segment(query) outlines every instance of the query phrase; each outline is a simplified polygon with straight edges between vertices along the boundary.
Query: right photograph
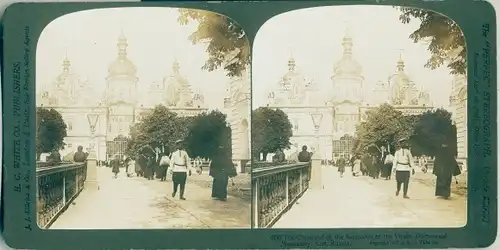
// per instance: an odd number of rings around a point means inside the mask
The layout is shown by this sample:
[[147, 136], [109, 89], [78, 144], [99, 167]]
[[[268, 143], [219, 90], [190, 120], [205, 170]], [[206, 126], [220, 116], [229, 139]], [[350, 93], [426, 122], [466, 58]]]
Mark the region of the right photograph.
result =
[[447, 16], [430, 10], [393, 6], [332, 6], [295, 10], [272, 17], [260, 29], [253, 44], [252, 71], [251, 167], [252, 171], [252, 228], [393, 228], [464, 227], [467, 221], [467, 64], [465, 38], [459, 26]]

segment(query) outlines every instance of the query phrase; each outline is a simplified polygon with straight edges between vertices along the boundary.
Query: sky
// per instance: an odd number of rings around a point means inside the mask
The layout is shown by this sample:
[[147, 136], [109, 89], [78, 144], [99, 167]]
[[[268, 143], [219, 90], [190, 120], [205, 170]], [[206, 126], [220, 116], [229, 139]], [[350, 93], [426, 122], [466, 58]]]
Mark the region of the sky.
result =
[[285, 13], [268, 20], [258, 31], [253, 48], [252, 81], [252, 91], [253, 109], [266, 104], [267, 94], [272, 84], [277, 84], [282, 76], [288, 71], [287, 63], [291, 54], [295, 58], [298, 70], [307, 78], [313, 79], [318, 85], [325, 89], [331, 88], [331, 79], [334, 64], [342, 57], [343, 49], [341, 44], [347, 28], [353, 40], [353, 55], [363, 68], [365, 95], [371, 90], [378, 81], [387, 81], [388, 77], [395, 73], [397, 64], [401, 51], [406, 65], [405, 69], [411, 80], [428, 91], [436, 107], [449, 107], [448, 97], [451, 92], [452, 77], [447, 68], [443, 67], [433, 70], [423, 67], [430, 55], [425, 44], [415, 44], [408, 36], [420, 25], [420, 21], [415, 21], [408, 24], [402, 24], [399, 20], [399, 11], [390, 6], [364, 6], [336, 6], [304, 9]]
[[178, 10], [173, 8], [134, 7], [93, 10], [77, 12], [60, 17], [49, 24], [43, 31], [38, 43], [37, 52], [37, 69], [36, 76], [37, 88], [44, 84], [50, 84], [62, 71], [62, 62], [67, 55], [71, 63], [72, 70], [83, 79], [87, 78], [97, 91], [104, 91], [108, 67], [117, 57], [117, 41], [122, 30], [128, 40], [128, 57], [135, 65], [137, 69], [139, 92], [143, 99], [148, 97], [144, 93], [152, 82], [160, 80], [171, 73], [173, 63], [176, 57], [181, 67], [180, 72], [189, 80], [193, 91], [199, 90], [205, 97], [205, 103], [209, 109], [222, 109], [228, 79], [223, 70], [208, 72], [200, 69], [208, 58], [205, 44], [193, 45], [187, 38], [197, 27], [197, 22], [190, 22], [187, 26], [182, 26], [177, 22]]

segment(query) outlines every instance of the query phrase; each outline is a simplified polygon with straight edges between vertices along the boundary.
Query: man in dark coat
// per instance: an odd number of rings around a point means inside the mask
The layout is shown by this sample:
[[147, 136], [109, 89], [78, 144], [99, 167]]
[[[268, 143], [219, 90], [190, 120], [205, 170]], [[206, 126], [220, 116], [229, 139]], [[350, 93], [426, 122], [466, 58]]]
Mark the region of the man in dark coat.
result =
[[73, 161], [76, 162], [85, 162], [87, 158], [87, 155], [84, 151], [83, 153], [83, 148], [82, 146], [78, 146], [77, 151], [74, 155], [73, 157]]
[[311, 154], [307, 151], [307, 146], [304, 145], [302, 148], [302, 151], [299, 153], [298, 158], [299, 162], [310, 162], [311, 158]]
[[[303, 146], [302, 147], [302, 151], [299, 153], [298, 158], [299, 162], [308, 162], [310, 163], [312, 154], [311, 153], [307, 151], [307, 146], [305, 145]], [[309, 181], [311, 177], [311, 173], [312, 169], [311, 164], [310, 165], [309, 163], [308, 172], [308, 179]]]
[[369, 175], [370, 172], [371, 174], [372, 165], [372, 160], [371, 156], [367, 153], [366, 153], [362, 156], [361, 160], [362, 164], [361, 171], [364, 176]]
[[340, 172], [340, 177], [342, 178], [345, 171], [346, 161], [343, 157], [341, 157], [337, 160], [336, 164], [338, 168], [338, 172]]

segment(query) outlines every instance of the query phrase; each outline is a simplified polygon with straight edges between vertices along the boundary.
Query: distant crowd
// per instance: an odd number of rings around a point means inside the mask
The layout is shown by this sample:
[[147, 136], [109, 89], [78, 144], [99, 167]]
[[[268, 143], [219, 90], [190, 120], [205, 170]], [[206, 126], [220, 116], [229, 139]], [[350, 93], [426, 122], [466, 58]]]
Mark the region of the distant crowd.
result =
[[[218, 154], [212, 159], [202, 159], [198, 157], [191, 159], [183, 146], [183, 140], [177, 140], [175, 150], [168, 154], [148, 146], [144, 147], [132, 155], [121, 155], [117, 154], [112, 156], [106, 161], [96, 161], [98, 166], [110, 167], [115, 179], [119, 178], [119, 173], [124, 170], [126, 178], [138, 177], [142, 177], [148, 180], [158, 179], [161, 181], [167, 181], [167, 176], [171, 176], [173, 187], [171, 197], [174, 198], [178, 193], [181, 200], [186, 200], [185, 192], [185, 188], [188, 177], [194, 173], [203, 174], [204, 167], [209, 167], [209, 175], [213, 178], [212, 187], [212, 199], [223, 201], [227, 200], [227, 191], [229, 178], [233, 178], [237, 175], [237, 171], [231, 157], [223, 147], [219, 147]], [[70, 162], [87, 162], [89, 153], [83, 151], [83, 147], [79, 146], [71, 159], [65, 159], [56, 151], [40, 155], [40, 161], [51, 163]]]
[[396, 181], [396, 190], [395, 195], [398, 196], [403, 188], [403, 198], [409, 199], [408, 193], [409, 187], [410, 177], [415, 174], [417, 167], [424, 173], [427, 173], [429, 162], [433, 161], [432, 173], [437, 177], [435, 191], [436, 196], [446, 199], [450, 198], [451, 192], [451, 185], [453, 177], [461, 174], [461, 169], [456, 160], [452, 150], [448, 145], [443, 143], [433, 158], [425, 156], [415, 157], [412, 154], [407, 140], [400, 140], [395, 146], [393, 151], [380, 148], [373, 149], [361, 154], [354, 155], [350, 159], [340, 158], [333, 164], [337, 167], [341, 177], [343, 177], [345, 171], [345, 167], [350, 166], [354, 177], [363, 176], [368, 176], [374, 179], [384, 178], [386, 180], [390, 180], [393, 175]]
[[[363, 153], [340, 157], [335, 160], [321, 160], [322, 166], [333, 166], [337, 167], [341, 178], [343, 179], [346, 167], [351, 167], [351, 172], [353, 177], [366, 176], [375, 179], [381, 179], [390, 180], [394, 177], [396, 181], [396, 197], [403, 191], [403, 198], [409, 199], [408, 191], [409, 187], [410, 177], [415, 174], [417, 167], [422, 173], [427, 173], [431, 160], [432, 162], [432, 172], [436, 177], [436, 183], [435, 196], [446, 199], [450, 198], [451, 192], [451, 184], [454, 176], [457, 183], [456, 176], [461, 174], [461, 168], [458, 163], [452, 150], [448, 145], [444, 143], [436, 150], [435, 157], [422, 156], [414, 157], [411, 152], [408, 140], [404, 139], [397, 142], [393, 150], [386, 149], [384, 146], [380, 148], [374, 145], [367, 148]], [[276, 163], [283, 162], [309, 162], [314, 154], [307, 151], [307, 146], [303, 146], [302, 151], [293, 153], [286, 160], [283, 151], [279, 150], [272, 156], [272, 161]]]

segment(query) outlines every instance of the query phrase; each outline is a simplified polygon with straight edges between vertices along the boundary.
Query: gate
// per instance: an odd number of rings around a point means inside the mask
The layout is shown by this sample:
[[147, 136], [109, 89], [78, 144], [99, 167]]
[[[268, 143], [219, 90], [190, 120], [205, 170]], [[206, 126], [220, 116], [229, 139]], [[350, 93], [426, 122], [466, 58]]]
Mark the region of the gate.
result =
[[107, 141], [106, 144], [106, 152], [107, 158], [108, 160], [115, 155], [118, 155], [119, 159], [124, 160], [125, 158], [125, 153], [127, 148], [128, 140], [129, 139], [124, 136], [120, 135], [111, 141]]

